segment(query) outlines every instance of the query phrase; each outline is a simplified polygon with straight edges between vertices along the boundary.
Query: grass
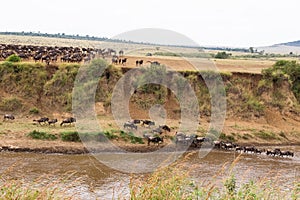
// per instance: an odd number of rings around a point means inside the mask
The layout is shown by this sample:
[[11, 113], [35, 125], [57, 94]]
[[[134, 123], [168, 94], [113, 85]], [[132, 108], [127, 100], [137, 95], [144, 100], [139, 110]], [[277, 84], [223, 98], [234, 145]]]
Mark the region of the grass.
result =
[[61, 132], [60, 134], [62, 141], [75, 142], [81, 142], [81, 140], [78, 132], [76, 131], [71, 131], [69, 132]]
[[[80, 181], [76, 180], [69, 183], [66, 182], [75, 174], [72, 172], [66, 173], [62, 178], [58, 178], [54, 175], [43, 175], [35, 180], [29, 183], [24, 181], [24, 179], [16, 179], [11, 177], [10, 175], [13, 170], [14, 165], [1, 172], [0, 177], [0, 199], [7, 200], [12, 200], [10, 199], [19, 200], [33, 200], [37, 199], [58, 200], [65, 200], [69, 199], [70, 200], [74, 198], [70, 194], [66, 194], [66, 189], [71, 189], [73, 185], [77, 184]], [[63, 191], [61, 188], [62, 183], [65, 189]]]
[[35, 131], [30, 132], [28, 135], [28, 137], [31, 137], [32, 139], [47, 140], [54, 140], [58, 139], [56, 135], [45, 133], [47, 132], [42, 132], [34, 130]]
[[[249, 200], [272, 199], [290, 199], [295, 200], [300, 197], [300, 183], [296, 181], [293, 190], [289, 193], [279, 188], [275, 185], [276, 183], [272, 181], [267, 177], [262, 178], [258, 180], [250, 180], [238, 186], [237, 184], [237, 180], [234, 173], [234, 166], [238, 163], [240, 156], [231, 163], [226, 163], [211, 181], [201, 180], [202, 182], [199, 183], [192, 179], [190, 175], [191, 167], [183, 164], [185, 162], [176, 163], [164, 168], [160, 168], [148, 176], [144, 180], [136, 179], [138, 180], [132, 178], [130, 182], [131, 198], [133, 200], [142, 200], [147, 199], [160, 200], [195, 199], [224, 200]], [[191, 153], [185, 156], [183, 160], [188, 160]], [[225, 175], [223, 179], [219, 177], [222, 173]], [[228, 165], [230, 165], [228, 171]]]
[[128, 141], [133, 144], [139, 143], [140, 144], [144, 144], [143, 138], [135, 136], [132, 132], [126, 133], [128, 132], [120, 131], [120, 139], [121, 137], [124, 141]]
[[273, 140], [278, 139], [278, 138], [275, 133], [269, 131], [263, 130], [258, 130], [260, 131], [255, 131], [253, 132], [254, 136], [255, 136], [262, 139], [267, 140]]

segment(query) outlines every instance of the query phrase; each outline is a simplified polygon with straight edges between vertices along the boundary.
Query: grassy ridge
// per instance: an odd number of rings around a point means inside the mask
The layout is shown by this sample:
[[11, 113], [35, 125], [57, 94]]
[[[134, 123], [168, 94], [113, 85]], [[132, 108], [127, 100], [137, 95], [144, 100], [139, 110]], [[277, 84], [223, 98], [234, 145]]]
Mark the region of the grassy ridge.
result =
[[[175, 81], [178, 85], [178, 93], [184, 89], [179, 87], [187, 83], [194, 89], [199, 101], [200, 113], [206, 115], [210, 115], [211, 105], [211, 94], [217, 94], [221, 92], [226, 92], [227, 100], [227, 109], [230, 115], [246, 117], [257, 116], [261, 116], [264, 112], [265, 108], [268, 107], [284, 110], [292, 109], [297, 111], [299, 107], [299, 77], [298, 68], [299, 64], [287, 61], [280, 61], [271, 69], [263, 71], [263, 76], [257, 75], [249, 75], [225, 73], [218, 74], [212, 71], [202, 71], [201, 75], [197, 72], [184, 71], [180, 73], [184, 76], [170, 80], [170, 75], [163, 66], [156, 69], [150, 68], [144, 70], [144, 76], [133, 77], [132, 84], [143, 85], [132, 96], [131, 103], [135, 104], [142, 109], [146, 109], [157, 103], [163, 104], [172, 99], [177, 99], [170, 90], [160, 85], [144, 84], [154, 79], [161, 79], [163, 83], [167, 85]], [[72, 93], [75, 79], [77, 75], [80, 65], [76, 64], [62, 64], [58, 66], [46, 66], [40, 63], [8, 62], [2, 62], [0, 65], [0, 93], [3, 94], [0, 98], [0, 110], [5, 111], [19, 110], [30, 114], [34, 114], [51, 108], [51, 111], [71, 111], [72, 105]], [[95, 98], [97, 102], [103, 102], [105, 109], [109, 110], [112, 92], [118, 80], [122, 77], [122, 69], [109, 65], [103, 72], [99, 79]], [[221, 81], [224, 83], [225, 91], [215, 87], [215, 91], [208, 91], [207, 84], [214, 84]], [[98, 65], [105, 66], [102, 61], [95, 61], [90, 66], [96, 70]], [[88, 82], [77, 91], [89, 89], [91, 83]], [[175, 112], [177, 108], [172, 109]]]

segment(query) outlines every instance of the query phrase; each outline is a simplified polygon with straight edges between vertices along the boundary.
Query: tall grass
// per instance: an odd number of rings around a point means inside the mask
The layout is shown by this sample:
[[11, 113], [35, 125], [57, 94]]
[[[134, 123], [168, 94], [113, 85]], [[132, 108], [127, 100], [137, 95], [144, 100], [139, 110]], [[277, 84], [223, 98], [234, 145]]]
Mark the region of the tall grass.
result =
[[[45, 199], [50, 200], [75, 199], [70, 195], [65, 192], [75, 184], [78, 183], [78, 180], [72, 182], [68, 184], [67, 182], [75, 173], [69, 173], [62, 176], [65, 178], [57, 178], [51, 175], [45, 175], [38, 178], [32, 182], [28, 183], [21, 179], [17, 179], [13, 178], [9, 175], [13, 171], [14, 165], [13, 165], [0, 174], [0, 199], [7, 200], [39, 200], [37, 199], [43, 200]], [[63, 183], [65, 189], [60, 188]]]
[[[159, 169], [144, 179], [132, 179], [130, 183], [131, 199], [134, 200], [142, 200], [146, 199], [161, 200], [197, 199], [224, 200], [259, 200], [263, 199], [268, 200], [278, 199], [289, 200], [295, 200], [300, 198], [300, 182], [295, 182], [295, 185], [292, 191], [284, 191], [280, 189], [276, 181], [271, 181], [269, 177], [265, 177], [258, 180], [251, 180], [245, 183], [238, 185], [237, 180], [235, 176], [234, 169], [240, 158], [240, 155], [231, 163], [228, 170], [228, 163], [224, 164], [220, 170], [212, 180], [201, 180], [200, 183], [193, 180], [190, 174], [192, 166], [176, 163], [164, 168]], [[183, 160], [187, 160], [192, 153], [186, 156]]]

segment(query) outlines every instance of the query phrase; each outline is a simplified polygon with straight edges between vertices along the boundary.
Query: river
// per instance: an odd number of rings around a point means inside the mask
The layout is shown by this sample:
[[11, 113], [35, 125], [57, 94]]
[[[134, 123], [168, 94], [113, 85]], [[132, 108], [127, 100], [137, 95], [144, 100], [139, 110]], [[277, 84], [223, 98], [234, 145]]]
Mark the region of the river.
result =
[[[72, 172], [74, 172], [61, 187], [66, 187], [67, 192], [71, 194], [75, 194], [76, 199], [110, 199], [120, 197], [129, 197], [129, 184], [131, 175], [128, 173], [124, 173], [110, 168], [101, 163], [91, 155], [72, 155], [50, 154], [26, 153], [0, 152], [1, 175], [5, 174], [11, 177], [24, 180], [26, 182], [33, 182], [44, 175], [49, 176], [47, 180], [54, 181], [58, 179], [63, 179]], [[292, 158], [271, 157], [264, 154], [260, 155], [243, 153], [237, 162], [234, 166], [234, 172], [237, 180], [237, 184], [244, 183], [250, 180], [256, 180], [262, 178], [270, 179], [282, 189], [288, 191], [293, 187], [295, 181], [300, 182], [300, 146], [293, 146], [291, 147], [279, 147], [282, 149], [288, 149], [295, 152], [295, 156]], [[225, 173], [218, 174], [226, 162], [231, 163], [236, 159], [239, 154], [232, 151], [227, 151], [213, 150], [208, 155], [203, 158], [199, 158], [198, 154], [193, 154], [189, 159], [183, 162], [191, 165], [191, 172], [192, 178], [198, 182], [202, 182], [205, 180], [210, 180], [217, 175], [220, 176], [220, 181], [224, 176], [228, 176], [229, 165], [225, 165]], [[116, 155], [112, 155], [114, 160], [125, 155], [120, 154]], [[267, 147], [271, 149], [276, 147]], [[140, 168], [146, 166], [138, 166]]]

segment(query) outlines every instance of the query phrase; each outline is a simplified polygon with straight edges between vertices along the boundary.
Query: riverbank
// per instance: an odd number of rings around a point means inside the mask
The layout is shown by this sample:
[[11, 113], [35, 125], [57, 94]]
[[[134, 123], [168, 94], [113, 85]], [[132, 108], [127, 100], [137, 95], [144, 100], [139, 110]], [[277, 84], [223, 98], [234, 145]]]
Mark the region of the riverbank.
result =
[[[96, 148], [94, 144], [87, 148], [82, 142], [72, 142], [50, 141], [24, 140], [9, 140], [3, 141], [3, 139], [0, 143], [0, 152], [19, 152], [51, 154], [82, 154], [99, 153], [103, 152], [108, 153], [124, 151], [128, 152], [139, 153], [147, 153], [156, 151], [160, 149], [165, 152], [174, 152], [185, 148], [177, 148], [175, 144], [169, 144], [170, 145], [163, 144], [157, 145], [151, 144], [149, 147], [146, 143], [144, 144], [120, 144], [114, 143], [119, 149], [117, 149], [106, 143], [99, 143]], [[237, 143], [241, 146], [247, 146], [264, 147], [273, 146], [271, 147], [290, 146], [291, 148], [294, 146], [299, 146], [300, 142], [293, 142], [289, 143]], [[188, 151], [199, 151], [200, 147], [191, 146], [185, 150]], [[202, 148], [206, 148], [204, 145]]]

